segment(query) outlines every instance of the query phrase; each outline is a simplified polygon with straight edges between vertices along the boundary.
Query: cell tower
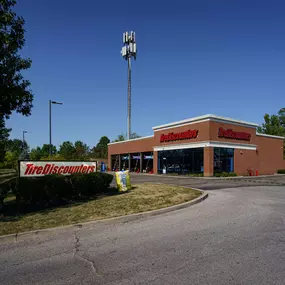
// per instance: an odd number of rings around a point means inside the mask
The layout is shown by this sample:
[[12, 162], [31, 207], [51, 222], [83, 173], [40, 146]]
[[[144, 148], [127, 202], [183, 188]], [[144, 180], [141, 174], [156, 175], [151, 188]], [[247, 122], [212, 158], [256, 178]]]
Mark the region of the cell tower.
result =
[[135, 35], [135, 32], [131, 31], [132, 32], [127, 32], [123, 33], [123, 42], [124, 46], [122, 48], [121, 53], [124, 59], [128, 61], [128, 94], [127, 99], [128, 97], [127, 104], [128, 109], [127, 126], [127, 140], [129, 140], [131, 135], [131, 59], [132, 57], [136, 60], [137, 51]]

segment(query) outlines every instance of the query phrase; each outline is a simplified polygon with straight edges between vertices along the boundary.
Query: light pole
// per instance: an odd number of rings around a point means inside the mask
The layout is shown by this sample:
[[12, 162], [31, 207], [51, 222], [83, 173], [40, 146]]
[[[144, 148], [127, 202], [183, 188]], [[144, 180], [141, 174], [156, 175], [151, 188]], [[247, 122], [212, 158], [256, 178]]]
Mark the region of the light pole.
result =
[[124, 46], [122, 48], [121, 53], [124, 59], [128, 61], [128, 96], [127, 105], [128, 109], [127, 126], [127, 140], [129, 140], [131, 135], [131, 59], [133, 56], [135, 60], [136, 59], [137, 53], [136, 41], [135, 36], [135, 32], [131, 31], [132, 32], [127, 32], [123, 33], [123, 42]]
[[52, 118], [52, 113], [51, 109], [52, 104], [55, 104], [62, 105], [63, 103], [50, 100], [49, 101], [49, 158], [51, 161], [52, 157], [52, 120], [51, 116]]
[[20, 154], [20, 158], [25, 159], [26, 159], [27, 149], [25, 147], [25, 134], [28, 133], [26, 130], [23, 130], [23, 134], [22, 149], [22, 153]]
[[24, 149], [25, 139], [25, 134], [28, 133], [26, 130], [23, 130], [23, 147]]

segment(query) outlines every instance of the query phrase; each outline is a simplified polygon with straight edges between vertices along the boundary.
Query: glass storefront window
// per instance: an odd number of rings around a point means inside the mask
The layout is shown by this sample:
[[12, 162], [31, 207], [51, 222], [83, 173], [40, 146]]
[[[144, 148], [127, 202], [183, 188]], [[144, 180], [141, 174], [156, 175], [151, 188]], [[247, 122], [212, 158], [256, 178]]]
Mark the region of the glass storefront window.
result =
[[234, 149], [228, 148], [214, 148], [214, 171], [215, 173], [220, 172], [234, 172]]
[[121, 157], [121, 170], [127, 170], [129, 167], [129, 154], [122, 154]]
[[185, 149], [162, 151], [158, 152], [158, 173], [175, 173], [182, 174], [199, 173], [203, 173], [204, 152], [203, 148], [194, 148], [192, 149]]
[[119, 155], [112, 155], [111, 158], [111, 165], [112, 167], [111, 166], [112, 171], [118, 171], [119, 169]]
[[133, 172], [141, 171], [140, 170], [140, 153], [132, 153], [131, 156], [131, 167], [130, 171]]
[[146, 153], [142, 153], [143, 158], [142, 165], [142, 172], [145, 173], [152, 173], [153, 171], [153, 152], [144, 152]]

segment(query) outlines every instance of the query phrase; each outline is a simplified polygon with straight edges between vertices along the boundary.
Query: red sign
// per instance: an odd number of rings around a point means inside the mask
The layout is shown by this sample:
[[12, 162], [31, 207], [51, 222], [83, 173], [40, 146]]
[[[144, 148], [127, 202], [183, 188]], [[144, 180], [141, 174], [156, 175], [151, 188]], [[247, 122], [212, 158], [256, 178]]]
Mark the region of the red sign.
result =
[[250, 141], [251, 135], [251, 134], [244, 132], [236, 132], [231, 129], [229, 129], [225, 130], [224, 128], [220, 127], [218, 133], [218, 137], [221, 138], [232, 139], [239, 140], [243, 140]]
[[198, 134], [198, 130], [189, 130], [185, 132], [175, 133], [169, 133], [166, 135], [162, 134], [160, 137], [160, 142], [166, 142], [180, 140], [184, 140], [188, 139], [197, 138]]

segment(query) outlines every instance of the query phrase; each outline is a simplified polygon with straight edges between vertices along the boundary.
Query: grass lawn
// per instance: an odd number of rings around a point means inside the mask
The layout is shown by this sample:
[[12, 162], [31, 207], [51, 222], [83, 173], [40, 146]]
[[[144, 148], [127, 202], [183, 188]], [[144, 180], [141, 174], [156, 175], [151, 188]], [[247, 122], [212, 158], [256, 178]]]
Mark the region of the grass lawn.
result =
[[[130, 192], [117, 195], [106, 196], [91, 200], [67, 205], [55, 208], [19, 215], [0, 214], [0, 235], [60, 226], [89, 221], [103, 219], [162, 208], [192, 200], [201, 195], [201, 191], [193, 190], [188, 188], [158, 184], [150, 184], [146, 183], [135, 185]], [[11, 204], [16, 203], [10, 195], [5, 202]]]

